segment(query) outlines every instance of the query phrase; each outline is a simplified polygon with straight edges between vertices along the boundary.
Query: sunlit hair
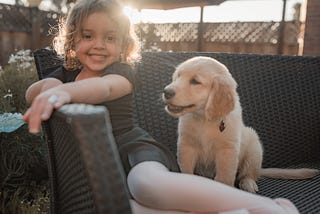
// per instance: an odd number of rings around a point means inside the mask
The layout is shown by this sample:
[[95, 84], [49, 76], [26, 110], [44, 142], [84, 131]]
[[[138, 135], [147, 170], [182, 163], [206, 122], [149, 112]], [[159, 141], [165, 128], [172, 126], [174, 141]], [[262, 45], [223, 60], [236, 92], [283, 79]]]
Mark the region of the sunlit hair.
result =
[[108, 15], [110, 19], [114, 21], [119, 28], [119, 33], [121, 41], [122, 47], [120, 61], [132, 64], [139, 59], [139, 49], [138, 40], [134, 32], [134, 30], [129, 19], [123, 12], [122, 5], [118, 1], [114, 0], [78, 0], [72, 8], [68, 14], [67, 17], [61, 20], [59, 26], [59, 30], [57, 34], [53, 40], [53, 46], [57, 53], [65, 57], [65, 62], [64, 66], [69, 70], [73, 70], [82, 66], [76, 57], [74, 47], [75, 49], [75, 38], [78, 32], [81, 32], [82, 22], [90, 15], [97, 12], [104, 12]]

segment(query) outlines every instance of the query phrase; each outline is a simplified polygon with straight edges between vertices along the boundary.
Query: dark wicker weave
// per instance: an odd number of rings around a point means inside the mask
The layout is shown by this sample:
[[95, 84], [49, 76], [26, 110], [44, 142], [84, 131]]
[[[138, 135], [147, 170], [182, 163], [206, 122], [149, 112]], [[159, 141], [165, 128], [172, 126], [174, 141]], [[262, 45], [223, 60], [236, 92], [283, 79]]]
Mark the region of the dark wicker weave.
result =
[[[138, 66], [138, 74], [142, 81], [142, 85], [135, 97], [135, 116], [139, 125], [147, 130], [159, 141], [167, 145], [175, 154], [176, 150], [176, 132], [177, 120], [167, 115], [161, 100], [162, 89], [169, 83], [175, 67], [181, 62], [191, 57], [201, 55], [213, 57], [225, 64], [229, 69], [239, 85], [238, 90], [243, 110], [245, 124], [254, 128], [259, 134], [264, 146], [264, 167], [309, 167], [320, 168], [320, 61], [320, 57], [307, 57], [247, 54], [209, 53], [178, 53], [156, 52], [156, 53], [143, 53], [142, 61]], [[293, 201], [302, 214], [315, 214], [320, 213], [320, 199], [319, 194], [320, 176], [307, 180], [289, 180], [261, 179], [258, 183], [260, 189], [259, 194], [271, 197], [284, 197]], [[40, 70], [46, 70], [52, 66], [47, 51], [39, 51], [35, 53], [36, 62], [40, 64]], [[67, 137], [60, 133], [54, 133], [49, 139], [60, 137], [64, 141], [72, 132], [68, 132]], [[59, 181], [55, 181], [52, 191], [60, 191]], [[90, 161], [91, 155], [78, 161]], [[54, 114], [51, 124], [57, 124], [56, 119]], [[86, 131], [89, 135], [95, 135], [96, 131], [92, 132]], [[99, 122], [97, 117], [92, 124]], [[60, 127], [65, 130], [65, 126]]]
[[50, 161], [50, 166], [49, 170], [51, 183], [51, 213], [119, 213], [131, 213], [129, 204], [125, 178], [113, 137], [108, 115], [105, 107], [95, 107], [88, 105], [74, 105], [70, 104], [64, 106], [56, 112], [49, 122], [45, 123]]

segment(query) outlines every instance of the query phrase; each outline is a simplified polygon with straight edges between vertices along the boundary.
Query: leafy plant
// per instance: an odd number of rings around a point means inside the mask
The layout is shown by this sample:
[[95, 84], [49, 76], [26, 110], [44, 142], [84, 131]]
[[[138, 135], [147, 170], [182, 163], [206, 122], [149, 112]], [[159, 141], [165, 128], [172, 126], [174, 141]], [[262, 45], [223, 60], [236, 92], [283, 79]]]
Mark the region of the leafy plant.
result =
[[38, 79], [31, 51], [29, 50], [22, 50], [11, 56], [7, 65], [0, 69], [0, 162], [0, 213], [21, 213], [25, 214], [30, 213], [39, 213], [48, 211], [48, 199], [47, 184], [48, 180], [46, 164], [46, 151], [44, 142], [41, 134], [37, 136], [29, 134], [27, 126], [22, 119], [22, 113], [25, 112], [28, 106], [25, 100], [24, 94], [28, 87]]
[[30, 50], [22, 50], [11, 56], [8, 62], [8, 65], [6, 65], [2, 68], [0, 68], [0, 113], [7, 112], [25, 112], [28, 106], [25, 100], [24, 94], [28, 87], [34, 82], [38, 80], [38, 79], [33, 59], [32, 54]]
[[47, 188], [45, 184], [41, 185], [36, 184], [33, 182], [27, 186], [23, 186], [16, 190], [13, 195], [6, 192], [0, 192], [0, 198], [3, 200], [0, 200], [0, 213], [5, 214], [26, 214], [49, 213], [49, 206], [48, 208], [49, 200], [49, 196], [47, 192]]

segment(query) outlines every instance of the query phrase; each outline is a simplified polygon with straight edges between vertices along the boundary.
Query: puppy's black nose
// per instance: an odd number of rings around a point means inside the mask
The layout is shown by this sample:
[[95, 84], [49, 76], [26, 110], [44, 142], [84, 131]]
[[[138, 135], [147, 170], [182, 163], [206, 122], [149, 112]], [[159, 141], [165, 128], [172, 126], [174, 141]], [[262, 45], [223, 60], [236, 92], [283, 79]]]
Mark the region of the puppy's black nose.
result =
[[164, 92], [164, 96], [167, 100], [168, 99], [172, 98], [175, 94], [175, 92], [172, 88], [166, 87], [165, 89], [164, 87], [163, 94]]

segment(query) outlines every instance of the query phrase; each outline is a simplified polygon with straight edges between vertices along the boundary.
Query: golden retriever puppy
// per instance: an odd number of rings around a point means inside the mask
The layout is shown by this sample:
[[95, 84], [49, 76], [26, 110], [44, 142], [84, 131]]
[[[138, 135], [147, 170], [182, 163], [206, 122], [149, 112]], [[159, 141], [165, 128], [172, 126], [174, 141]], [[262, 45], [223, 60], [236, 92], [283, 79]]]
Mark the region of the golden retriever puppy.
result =
[[237, 178], [239, 182], [239, 187], [244, 190], [251, 192], [258, 192], [257, 180], [260, 176], [289, 179], [303, 179], [312, 177], [319, 173], [319, 170], [313, 169], [261, 169], [263, 156], [263, 150], [257, 134], [254, 129], [245, 126], [242, 117], [242, 109], [239, 101], [239, 97], [236, 90], [237, 84], [225, 66], [213, 58], [200, 56], [192, 58], [179, 65], [173, 75], [172, 83], [166, 86], [163, 92], [162, 98], [166, 105], [166, 110], [172, 117], [179, 117], [177, 151], [178, 162], [181, 170], [180, 172], [193, 174], [197, 165], [212, 166], [215, 175], [214, 180], [224, 183], [233, 187]]

